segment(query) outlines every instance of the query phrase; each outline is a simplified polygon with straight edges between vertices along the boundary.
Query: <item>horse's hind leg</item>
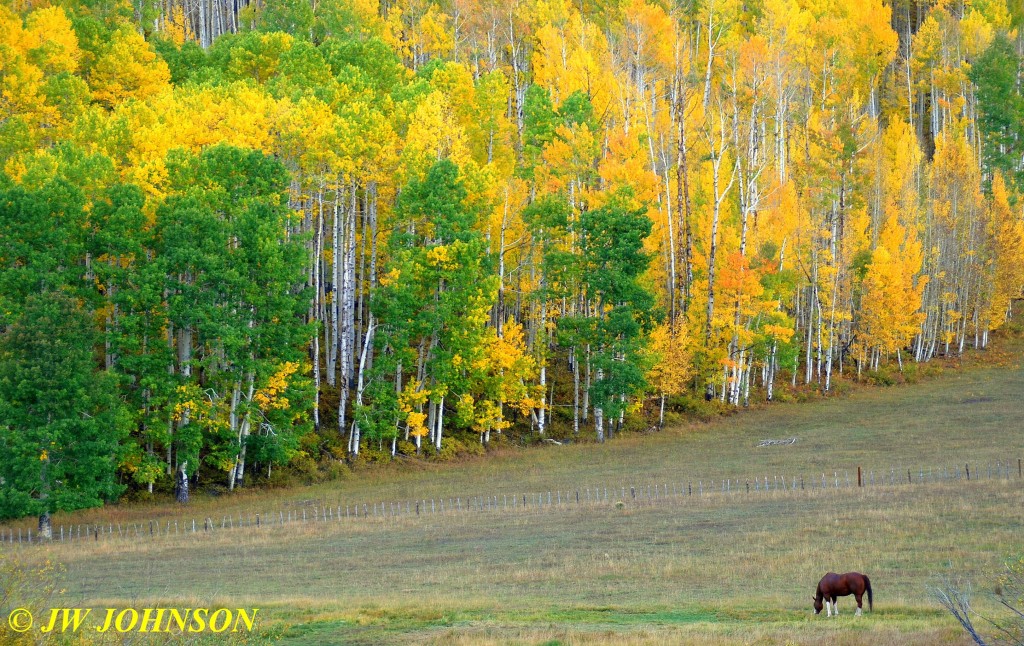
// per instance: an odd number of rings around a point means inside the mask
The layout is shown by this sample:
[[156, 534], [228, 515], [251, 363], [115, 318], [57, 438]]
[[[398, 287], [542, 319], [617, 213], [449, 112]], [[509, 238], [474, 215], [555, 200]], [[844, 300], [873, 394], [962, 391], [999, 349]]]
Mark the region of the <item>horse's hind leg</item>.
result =
[[835, 616], [839, 617], [839, 597], [832, 597], [832, 612]]
[[862, 612], [862, 594], [855, 594], [857, 604], [857, 608], [854, 616], [861, 616]]

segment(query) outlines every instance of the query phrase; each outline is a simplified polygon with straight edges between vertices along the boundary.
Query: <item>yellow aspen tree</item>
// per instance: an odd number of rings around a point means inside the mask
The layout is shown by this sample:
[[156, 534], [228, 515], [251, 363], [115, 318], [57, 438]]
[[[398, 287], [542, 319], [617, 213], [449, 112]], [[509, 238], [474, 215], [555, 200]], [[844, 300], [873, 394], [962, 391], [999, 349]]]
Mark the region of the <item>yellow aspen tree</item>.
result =
[[402, 166], [405, 172], [404, 177], [408, 179], [422, 177], [431, 166], [439, 160], [449, 158], [461, 168], [470, 157], [468, 144], [465, 133], [452, 110], [449, 102], [442, 92], [435, 90], [422, 98], [409, 115], [409, 125], [401, 155]]
[[73, 74], [77, 72], [82, 55], [72, 24], [61, 7], [46, 7], [34, 11], [27, 16], [22, 44], [34, 61], [46, 74], [57, 74], [64, 72]]
[[[57, 125], [60, 117], [58, 111], [47, 103], [46, 89], [47, 73], [55, 70], [42, 68], [32, 61], [41, 58], [35, 54], [47, 49], [40, 40], [44, 35], [30, 29], [26, 31], [20, 17], [4, 6], [0, 6], [0, 162], [5, 157], [17, 152], [31, 150], [44, 135], [44, 131]], [[44, 55], [42, 62], [46, 67], [46, 59]]]
[[648, 381], [659, 398], [659, 427], [664, 427], [664, 416], [667, 397], [684, 393], [689, 387], [688, 381], [693, 375], [692, 352], [692, 342], [683, 323], [672, 325], [664, 323], [655, 327], [651, 333], [650, 345], [648, 351], [650, 355], [649, 369], [647, 375]]
[[1003, 325], [1008, 317], [1012, 300], [1021, 298], [1024, 294], [1024, 221], [1010, 206], [1006, 185], [1001, 173], [997, 172], [993, 178], [992, 186], [990, 231], [992, 252], [991, 302], [987, 313], [986, 331], [997, 329]]
[[122, 27], [113, 32], [111, 41], [106, 50], [97, 60], [91, 71], [89, 82], [95, 100], [102, 105], [111, 108], [130, 99], [142, 100], [168, 90], [170, 86], [170, 73], [166, 63], [153, 52], [150, 46], [135, 29]]
[[929, 252], [928, 274], [934, 285], [929, 284], [928, 313], [932, 319], [926, 329], [930, 330], [930, 347], [941, 344], [943, 353], [959, 353], [963, 351], [970, 327], [979, 315], [981, 286], [990, 280], [985, 267], [977, 260], [985, 242], [978, 237], [985, 230], [981, 223], [985, 210], [981, 187], [981, 171], [972, 145], [965, 136], [966, 122], [962, 120], [938, 134], [930, 175], [928, 205], [932, 212], [929, 230]]
[[587, 96], [593, 105], [597, 114], [603, 114], [612, 109], [616, 102], [618, 82], [613, 73], [607, 38], [597, 26], [574, 11], [563, 24], [548, 24], [538, 28], [537, 43], [532, 62], [535, 84], [550, 91], [555, 106], [576, 92], [581, 92]]
[[902, 371], [902, 349], [910, 343], [925, 318], [921, 310], [921, 295], [928, 278], [917, 276], [921, 266], [921, 249], [913, 230], [903, 227], [897, 214], [890, 212], [887, 218], [864, 279], [861, 309], [861, 330], [867, 347], [874, 351], [869, 363], [872, 369], [877, 369], [883, 354], [895, 353]]

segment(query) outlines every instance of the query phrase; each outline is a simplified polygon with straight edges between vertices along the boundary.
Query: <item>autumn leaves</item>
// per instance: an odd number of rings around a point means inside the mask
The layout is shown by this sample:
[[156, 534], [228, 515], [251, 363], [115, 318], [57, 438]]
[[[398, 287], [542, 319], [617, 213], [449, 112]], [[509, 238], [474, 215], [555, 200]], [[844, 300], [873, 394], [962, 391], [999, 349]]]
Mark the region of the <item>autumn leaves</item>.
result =
[[[1019, 209], [1021, 109], [1012, 14], [997, 0], [956, 15], [939, 6], [915, 15], [901, 4], [767, 0], [754, 9], [728, 0], [673, 6], [636, 0], [593, 7], [566, 2], [272, 2], [244, 7], [207, 0], [142, 6], [139, 17], [109, 6], [0, 10], [0, 158], [4, 204], [1, 297], [9, 325], [39, 277], [74, 294], [99, 331], [96, 371], [114, 375], [133, 422], [119, 468], [140, 486], [160, 486], [185, 461], [235, 487], [258, 467], [373, 451], [382, 460], [401, 449], [440, 450], [453, 432], [483, 442], [516, 424], [523, 432], [582, 434], [604, 440], [642, 408], [661, 417], [674, 396], [706, 396], [737, 407], [797, 384], [828, 392], [834, 379], [983, 345], [1021, 293], [1024, 237]], [[68, 234], [48, 240], [47, 223]]]

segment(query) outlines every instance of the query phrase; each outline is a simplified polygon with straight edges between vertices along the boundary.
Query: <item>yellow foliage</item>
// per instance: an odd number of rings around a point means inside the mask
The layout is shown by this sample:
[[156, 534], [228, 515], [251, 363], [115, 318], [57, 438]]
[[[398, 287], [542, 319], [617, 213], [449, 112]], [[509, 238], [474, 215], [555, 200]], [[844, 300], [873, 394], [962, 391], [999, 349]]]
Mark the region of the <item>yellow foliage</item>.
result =
[[574, 92], [579, 91], [588, 95], [598, 113], [603, 113], [612, 107], [617, 93], [617, 81], [611, 72], [612, 66], [606, 37], [596, 25], [585, 20], [574, 9], [566, 22], [544, 24], [537, 31], [532, 63], [535, 82], [550, 91], [555, 105], [559, 104]]
[[510, 422], [506, 421], [503, 417], [500, 405], [490, 400], [484, 400], [476, 407], [475, 411], [473, 429], [481, 433], [492, 431], [501, 431], [511, 426]]
[[165, 18], [162, 31], [164, 36], [178, 46], [189, 40], [195, 40], [195, 36], [191, 30], [182, 5], [175, 5], [172, 9], [169, 16]]
[[993, 329], [1000, 327], [1006, 320], [1011, 300], [1024, 296], [1024, 222], [1010, 207], [1008, 193], [1004, 179], [1000, 173], [996, 173], [993, 179], [992, 188], [990, 233], [995, 263], [995, 269], [990, 288], [992, 293], [987, 313], [988, 325]]
[[927, 277], [917, 277], [921, 264], [920, 246], [912, 232], [907, 232], [899, 223], [895, 216], [889, 215], [880, 238], [880, 242], [873, 254], [864, 279], [864, 290], [860, 313], [860, 323], [863, 333], [865, 345], [889, 353], [895, 352], [910, 342], [924, 318], [921, 308], [921, 297]]
[[433, 267], [448, 270], [456, 269], [459, 265], [457, 261], [451, 257], [449, 246], [439, 245], [428, 249], [426, 254], [428, 264]]
[[59, 7], [49, 7], [35, 10], [27, 17], [23, 43], [25, 48], [34, 54], [33, 59], [37, 61], [45, 73], [52, 74], [63, 72], [73, 73], [77, 72], [82, 54], [73, 28], [63, 9]]
[[443, 93], [434, 91], [422, 99], [413, 109], [401, 156], [406, 170], [406, 178], [420, 177], [438, 160], [449, 158], [461, 168], [469, 158], [465, 133]]
[[410, 434], [415, 437], [421, 437], [426, 436], [429, 432], [425, 425], [425, 422], [427, 415], [424, 413], [413, 411], [409, 411], [406, 416], [406, 421]]
[[693, 373], [691, 340], [683, 323], [672, 326], [660, 323], [651, 333], [649, 352], [651, 356], [651, 367], [648, 373], [648, 380], [659, 393], [668, 395], [683, 393]]
[[404, 416], [411, 435], [419, 437], [426, 436], [429, 432], [424, 423], [427, 416], [420, 411], [431, 394], [430, 390], [421, 388], [421, 383], [414, 379], [408, 382], [399, 396], [399, 407]]
[[140, 100], [167, 91], [170, 87], [170, 72], [165, 62], [156, 55], [138, 32], [128, 27], [116, 29], [106, 52], [97, 59], [89, 79], [95, 101], [109, 108], [131, 99]]
[[178, 422], [188, 419], [193, 421], [208, 418], [213, 410], [213, 405], [196, 384], [189, 384], [177, 387], [176, 394], [171, 416], [173, 421]]
[[[647, 152], [642, 148], [637, 136], [621, 132], [612, 133], [608, 142], [608, 151], [600, 162], [599, 175], [605, 182], [606, 189], [602, 194], [609, 195], [617, 193], [619, 189], [628, 188], [633, 192], [633, 198], [627, 207], [636, 208], [642, 205], [656, 203], [661, 187], [658, 176], [648, 168]], [[600, 205], [598, 200], [595, 206]]]
[[261, 410], [286, 409], [290, 406], [289, 400], [281, 395], [288, 387], [288, 379], [299, 369], [299, 364], [295, 362], [285, 362], [280, 367], [268, 380], [266, 384], [253, 395], [253, 399]]
[[53, 106], [47, 105], [43, 91], [45, 71], [30, 61], [30, 48], [40, 46], [38, 39], [42, 36], [24, 30], [20, 18], [5, 7], [0, 5], [0, 125], [11, 119], [20, 118], [31, 130], [31, 135], [39, 135], [41, 129], [52, 127], [58, 119], [58, 113]]
[[399, 280], [401, 271], [396, 267], [385, 273], [380, 276], [379, 281], [381, 286], [386, 287], [393, 285]]
[[[247, 83], [240, 82], [218, 88], [187, 86], [153, 96], [146, 101], [124, 103], [116, 107], [112, 118], [128, 125], [131, 140], [127, 163], [120, 171], [150, 194], [160, 195], [164, 192], [167, 177], [164, 161], [170, 149], [181, 148], [195, 152], [219, 142], [272, 153], [272, 125], [278, 117], [280, 105], [262, 89]], [[97, 140], [94, 131], [85, 128], [72, 134], [76, 139], [94, 146], [98, 143], [111, 146], [110, 155], [118, 154], [119, 141]]]

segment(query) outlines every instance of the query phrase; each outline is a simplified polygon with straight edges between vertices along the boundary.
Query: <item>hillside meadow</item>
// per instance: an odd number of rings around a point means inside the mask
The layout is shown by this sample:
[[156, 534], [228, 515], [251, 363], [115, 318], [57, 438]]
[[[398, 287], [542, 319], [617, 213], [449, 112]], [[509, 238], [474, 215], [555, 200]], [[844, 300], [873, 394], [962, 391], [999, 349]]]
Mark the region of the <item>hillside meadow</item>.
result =
[[[61, 603], [99, 607], [219, 605], [260, 608], [259, 639], [283, 643], [523, 643], [921, 643], [965, 643], [965, 636], [929, 593], [944, 578], [973, 580], [977, 608], [994, 612], [987, 597], [1005, 560], [1021, 552], [1024, 488], [1016, 460], [1024, 455], [1019, 396], [1024, 388], [1020, 341], [1015, 341], [915, 385], [857, 390], [846, 397], [772, 407], [599, 445], [567, 445], [505, 451], [460, 465], [430, 464], [356, 472], [348, 479], [318, 486], [197, 499], [193, 506], [124, 505], [55, 518], [55, 525], [119, 524], [143, 523], [141, 535], [6, 549], [22, 563], [48, 559], [63, 566]], [[818, 579], [827, 570], [867, 572], [874, 583], [875, 611], [854, 619], [852, 597], [841, 601], [840, 618], [811, 617], [811, 597]], [[337, 519], [335, 509], [387, 500], [388, 505], [425, 500], [423, 513]], [[146, 536], [148, 521], [180, 523], [181, 534]], [[313, 509], [332, 508], [330, 521], [313, 522]], [[795, 438], [792, 444], [758, 447], [762, 439]], [[258, 513], [262, 527], [236, 527]], [[294, 521], [276, 525], [275, 516], [292, 512]], [[545, 504], [548, 491], [556, 492], [563, 504]], [[866, 486], [856, 488], [856, 467], [861, 466]], [[193, 517], [201, 524], [196, 535], [185, 531]], [[204, 518], [213, 518], [214, 531], [201, 531]], [[235, 529], [218, 529], [229, 516]], [[306, 510], [308, 522], [297, 522], [299, 510]]]

